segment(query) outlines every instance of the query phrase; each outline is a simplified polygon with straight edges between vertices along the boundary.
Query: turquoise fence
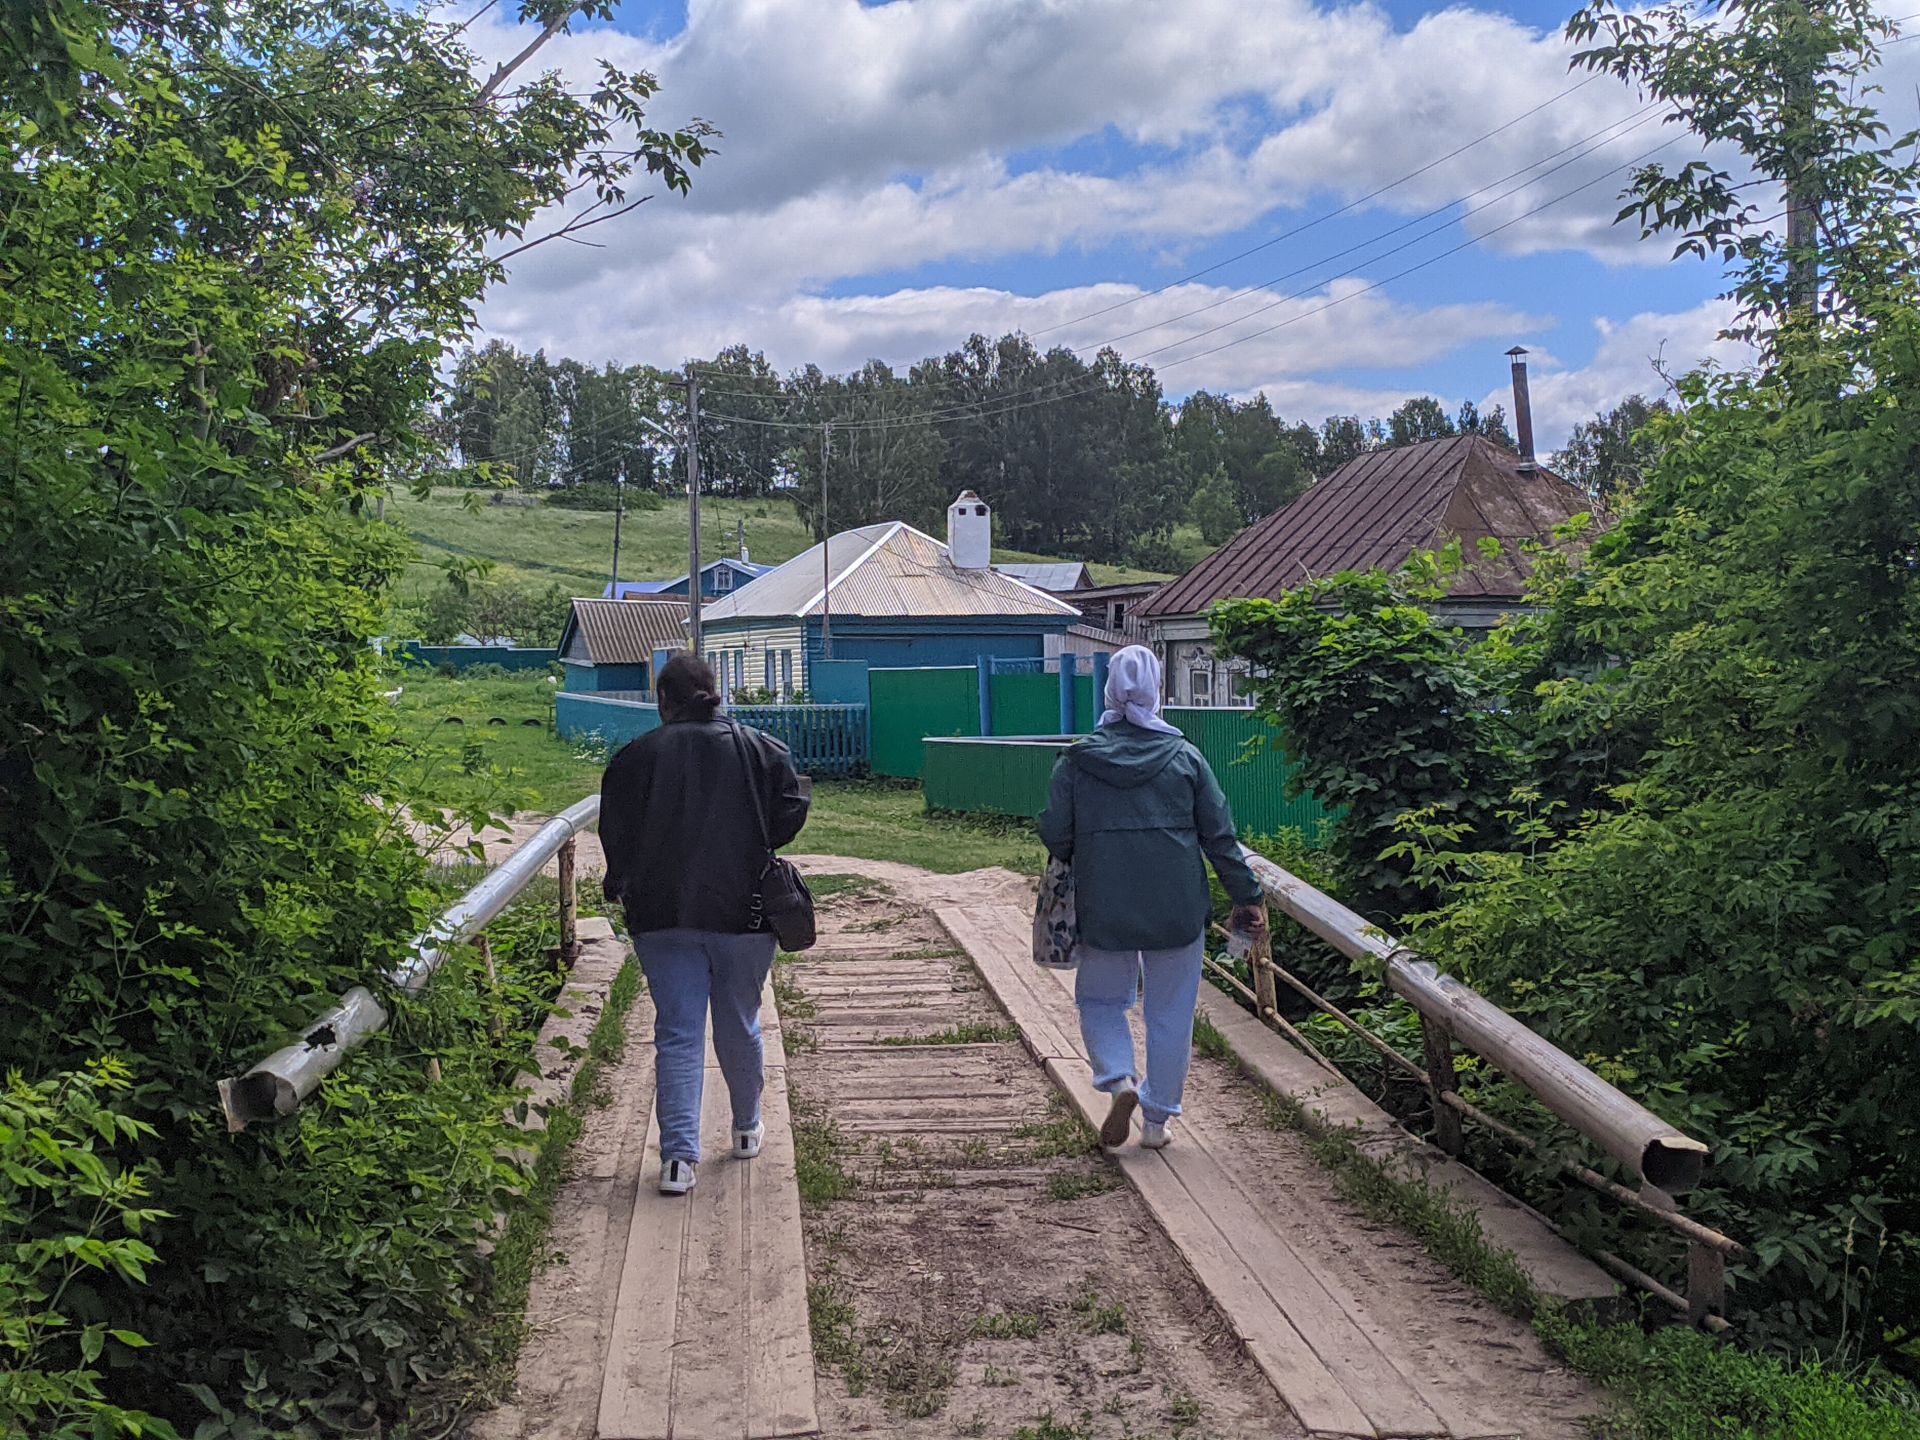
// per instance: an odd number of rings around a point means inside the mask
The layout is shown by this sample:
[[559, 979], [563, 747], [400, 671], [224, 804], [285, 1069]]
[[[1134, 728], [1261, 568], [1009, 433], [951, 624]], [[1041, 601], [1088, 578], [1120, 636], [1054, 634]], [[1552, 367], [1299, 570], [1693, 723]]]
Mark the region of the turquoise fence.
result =
[[[867, 767], [866, 707], [858, 705], [775, 705], [733, 707], [727, 712], [739, 722], [774, 735], [789, 746], [798, 770], [814, 776], [848, 776], [864, 773]], [[595, 738], [613, 750], [661, 725], [657, 706], [634, 695], [560, 693], [555, 696], [555, 722], [560, 737], [569, 740]]]
[[799, 771], [816, 776], [850, 776], [866, 772], [868, 763], [867, 706], [849, 704], [845, 705], [784, 705], [731, 707], [728, 713], [741, 723], [765, 731], [787, 743]]
[[402, 663], [418, 663], [434, 667], [449, 665], [460, 671], [480, 665], [494, 664], [510, 671], [545, 669], [557, 660], [559, 652], [552, 648], [485, 646], [427, 646], [417, 642], [405, 642], [397, 653]]

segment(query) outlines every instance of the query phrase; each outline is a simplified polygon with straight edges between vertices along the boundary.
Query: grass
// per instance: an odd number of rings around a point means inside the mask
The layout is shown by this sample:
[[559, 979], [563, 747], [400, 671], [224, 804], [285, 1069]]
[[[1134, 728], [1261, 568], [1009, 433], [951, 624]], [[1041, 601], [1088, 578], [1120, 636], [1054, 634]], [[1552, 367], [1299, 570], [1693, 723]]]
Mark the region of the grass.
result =
[[1267, 1124], [1304, 1135], [1315, 1159], [1331, 1172], [1342, 1195], [1373, 1218], [1397, 1225], [1418, 1239], [1440, 1263], [1507, 1313], [1529, 1319], [1549, 1350], [1609, 1393], [1610, 1412], [1594, 1424], [1597, 1440], [1920, 1440], [1920, 1396], [1833, 1370], [1815, 1361], [1794, 1362], [1747, 1352], [1691, 1329], [1668, 1325], [1649, 1331], [1635, 1324], [1605, 1324], [1581, 1318], [1537, 1293], [1513, 1256], [1487, 1242], [1476, 1216], [1449, 1195], [1390, 1172], [1360, 1149], [1352, 1132], [1315, 1127], [1297, 1101], [1267, 1092]]
[[[577, 595], [600, 595], [611, 575], [614, 516], [611, 511], [585, 511], [525, 504], [467, 504], [471, 492], [443, 489], [423, 501], [403, 492], [388, 497], [386, 515], [413, 538], [421, 554], [404, 574], [399, 589], [402, 602], [413, 602], [444, 581], [438, 561], [451, 557], [476, 558], [493, 562], [492, 578], [541, 588], [557, 583]], [[703, 557], [734, 556], [741, 534], [755, 562], [778, 564], [809, 548], [814, 539], [791, 505], [780, 499], [701, 498]], [[670, 579], [688, 570], [687, 504], [684, 498], [664, 498], [657, 511], [629, 507], [621, 528], [621, 574], [623, 579]], [[1164, 577], [1156, 572], [1105, 564], [1092, 566], [1097, 582], [1109, 584]], [[1039, 561], [1056, 558], [996, 547], [993, 559], [1003, 562]], [[1182, 544], [1181, 555], [1191, 564], [1208, 551], [1195, 532]]]
[[801, 1202], [810, 1207], [818, 1207], [844, 1198], [853, 1193], [856, 1182], [841, 1162], [848, 1152], [846, 1143], [835, 1125], [821, 1113], [818, 1107], [794, 1095], [791, 1100], [798, 1186]]
[[979, 1317], [974, 1323], [971, 1333], [976, 1337], [995, 1340], [1032, 1340], [1040, 1335], [1044, 1322], [1038, 1314], [1014, 1311], [1002, 1311], [994, 1314]]
[[881, 1046], [900, 1047], [931, 1047], [1011, 1042], [1019, 1038], [1019, 1031], [1014, 1026], [980, 1022], [969, 1022], [956, 1025], [946, 1030], [927, 1034], [883, 1037], [878, 1042]]
[[1034, 1159], [1061, 1158], [1075, 1158], [1093, 1153], [1099, 1149], [1098, 1135], [1072, 1109], [1063, 1096], [1054, 1091], [1050, 1098], [1052, 1113], [1047, 1120], [1023, 1125], [1013, 1132], [1015, 1138], [1034, 1142], [1031, 1153]]
[[1059, 1202], [1068, 1202], [1108, 1192], [1115, 1188], [1115, 1183], [1110, 1175], [1103, 1172], [1086, 1174], [1056, 1173], [1049, 1177], [1047, 1191], [1049, 1199]]
[[400, 745], [394, 748], [394, 766], [403, 792], [445, 795], [455, 801], [487, 803], [497, 810], [554, 814], [598, 790], [603, 762], [554, 737], [549, 728], [555, 688], [542, 673], [519, 674], [502, 679], [446, 678], [422, 666], [401, 669], [395, 682], [402, 691], [392, 709]]
[[791, 852], [904, 862], [938, 873], [958, 873], [996, 865], [1024, 874], [1039, 874], [1044, 855], [1030, 822], [1012, 822], [984, 817], [930, 816], [925, 813], [923, 794], [917, 785], [879, 781], [822, 781], [815, 783], [811, 816]]
[[[405, 793], [445, 794], [450, 801], [486, 803], [500, 812], [555, 814], [597, 790], [605, 762], [598, 755], [558, 739], [549, 729], [554, 689], [540, 673], [495, 679], [448, 678], [417, 666], [399, 672], [400, 695], [392, 710], [398, 731], [394, 765]], [[1037, 875], [1044, 857], [1030, 823], [983, 817], [929, 816], [917, 785], [888, 782], [822, 780], [816, 784], [808, 824], [787, 853], [839, 855], [912, 864], [941, 874], [995, 866]], [[858, 876], [821, 876], [808, 879], [817, 901], [841, 893], [870, 894], [885, 887]]]
[[1091, 1334], [1126, 1334], [1127, 1322], [1124, 1309], [1120, 1304], [1105, 1302], [1097, 1293], [1089, 1291], [1073, 1302], [1072, 1309]]

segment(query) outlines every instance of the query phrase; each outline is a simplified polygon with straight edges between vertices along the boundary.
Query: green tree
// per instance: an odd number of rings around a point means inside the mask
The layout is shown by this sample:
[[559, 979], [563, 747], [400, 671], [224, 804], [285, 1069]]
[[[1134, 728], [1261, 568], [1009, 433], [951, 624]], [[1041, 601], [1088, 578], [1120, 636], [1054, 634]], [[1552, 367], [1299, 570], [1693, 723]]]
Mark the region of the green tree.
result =
[[1241, 528], [1241, 517], [1224, 467], [1217, 467], [1194, 492], [1187, 511], [1187, 519], [1200, 530], [1203, 540], [1212, 547], [1222, 544]]
[[[380, 977], [423, 918], [422, 860], [386, 800], [427, 799], [390, 749], [371, 637], [385, 629], [384, 590], [408, 557], [393, 529], [364, 518], [365, 500], [425, 448], [418, 428], [444, 355], [510, 254], [637, 205], [642, 176], [680, 190], [705, 152], [703, 132], [649, 126], [652, 79], [608, 69], [587, 95], [518, 61], [481, 73], [456, 24], [432, 8], [359, 0], [268, 0], [243, 7], [113, 5], [57, 0], [0, 14], [0, 796], [0, 1055], [32, 1077], [75, 1071], [99, 1055], [124, 1056], [133, 1076], [128, 1164], [154, 1160], [155, 1248], [170, 1259], [139, 1293], [90, 1272], [67, 1290], [73, 1314], [120, 1313], [155, 1345], [121, 1355], [103, 1384], [112, 1403], [197, 1422], [205, 1399], [271, 1431], [335, 1429], [368, 1406], [397, 1426], [416, 1387], [462, 1360], [496, 1206], [520, 1177], [502, 1158], [500, 1056], [451, 1063], [429, 1090], [421, 1053], [465, 1033], [449, 999], [391, 997], [394, 1031], [339, 1074], [323, 1105], [243, 1138], [224, 1134], [210, 1087], [297, 1032], [317, 997]], [[521, 12], [551, 37], [586, 12], [550, 4]], [[536, 217], [568, 194], [583, 208], [549, 225]]]
[[1396, 447], [1453, 436], [1457, 429], [1437, 400], [1430, 396], [1420, 396], [1407, 400], [1390, 415], [1387, 423], [1388, 443]]
[[1637, 394], [1573, 427], [1564, 448], [1552, 460], [1555, 472], [1580, 487], [1606, 508], [1617, 508], [1639, 485], [1656, 458], [1651, 421], [1671, 411], [1665, 400], [1651, 402]]

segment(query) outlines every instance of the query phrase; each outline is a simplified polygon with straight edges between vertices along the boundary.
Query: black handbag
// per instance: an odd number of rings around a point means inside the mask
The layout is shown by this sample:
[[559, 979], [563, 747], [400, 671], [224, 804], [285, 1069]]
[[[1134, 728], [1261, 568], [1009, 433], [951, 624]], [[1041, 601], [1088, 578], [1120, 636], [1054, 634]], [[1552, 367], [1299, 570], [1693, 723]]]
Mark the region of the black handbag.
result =
[[753, 804], [766, 860], [750, 902], [749, 930], [755, 932], [770, 930], [782, 952], [799, 953], [812, 947], [817, 940], [814, 900], [801, 872], [792, 862], [773, 853], [765, 808], [757, 771], [748, 755], [738, 722], [733, 722], [734, 737], [753, 796]]

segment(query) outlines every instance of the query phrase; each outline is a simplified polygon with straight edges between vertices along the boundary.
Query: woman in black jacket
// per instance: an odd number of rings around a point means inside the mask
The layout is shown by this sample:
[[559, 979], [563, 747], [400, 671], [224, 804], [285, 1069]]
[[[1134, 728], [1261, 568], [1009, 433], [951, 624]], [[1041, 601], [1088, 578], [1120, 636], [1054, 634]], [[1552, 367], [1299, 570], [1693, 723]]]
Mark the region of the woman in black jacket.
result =
[[600, 833], [606, 856], [605, 893], [622, 904], [655, 1008], [656, 1110], [662, 1160], [660, 1191], [682, 1195], [694, 1186], [698, 1164], [707, 1016], [711, 1010], [715, 1051], [728, 1086], [733, 1116], [732, 1154], [739, 1160], [758, 1155], [764, 1131], [760, 1115], [764, 1065], [759, 1017], [762, 992], [775, 957], [775, 939], [759, 923], [753, 902], [770, 853], [762, 841], [761, 814], [773, 848], [791, 842], [805, 823], [808, 805], [786, 745], [718, 714], [721, 701], [712, 669], [691, 653], [680, 652], [664, 665], [656, 682], [662, 725], [621, 749], [603, 775]]

